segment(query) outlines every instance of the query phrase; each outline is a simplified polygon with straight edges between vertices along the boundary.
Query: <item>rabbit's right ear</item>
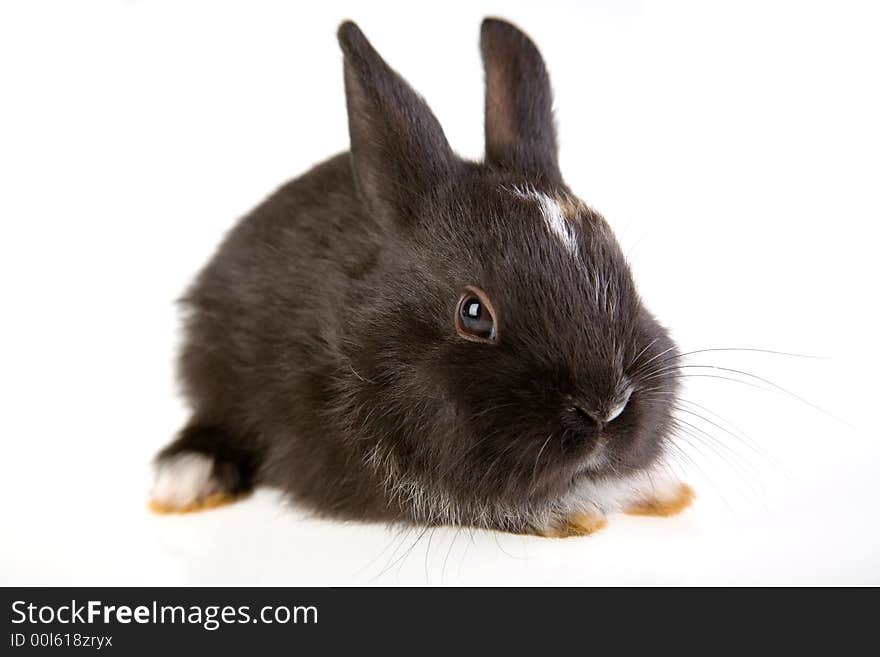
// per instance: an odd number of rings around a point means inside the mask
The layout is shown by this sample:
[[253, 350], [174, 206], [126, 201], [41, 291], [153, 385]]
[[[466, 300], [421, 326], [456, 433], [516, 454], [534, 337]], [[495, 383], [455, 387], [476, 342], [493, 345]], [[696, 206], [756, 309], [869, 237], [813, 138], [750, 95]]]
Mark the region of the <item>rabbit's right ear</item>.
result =
[[446, 181], [460, 162], [453, 153], [437, 120], [425, 102], [376, 52], [358, 27], [348, 20], [338, 29], [338, 39], [344, 54], [344, 73], [354, 179], [362, 199], [373, 213], [396, 220], [408, 221], [415, 215], [419, 202], [431, 193], [432, 189]]

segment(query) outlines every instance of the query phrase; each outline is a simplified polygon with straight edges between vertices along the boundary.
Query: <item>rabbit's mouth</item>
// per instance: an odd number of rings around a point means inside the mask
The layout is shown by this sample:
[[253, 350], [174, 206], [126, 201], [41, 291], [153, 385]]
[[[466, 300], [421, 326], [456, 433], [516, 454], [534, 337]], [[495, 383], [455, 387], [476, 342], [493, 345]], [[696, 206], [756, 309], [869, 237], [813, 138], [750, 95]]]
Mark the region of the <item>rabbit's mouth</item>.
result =
[[601, 473], [605, 467], [609, 464], [607, 441], [605, 434], [599, 434], [596, 438], [595, 443], [589, 454], [587, 455], [578, 471], [578, 476], [587, 476]]

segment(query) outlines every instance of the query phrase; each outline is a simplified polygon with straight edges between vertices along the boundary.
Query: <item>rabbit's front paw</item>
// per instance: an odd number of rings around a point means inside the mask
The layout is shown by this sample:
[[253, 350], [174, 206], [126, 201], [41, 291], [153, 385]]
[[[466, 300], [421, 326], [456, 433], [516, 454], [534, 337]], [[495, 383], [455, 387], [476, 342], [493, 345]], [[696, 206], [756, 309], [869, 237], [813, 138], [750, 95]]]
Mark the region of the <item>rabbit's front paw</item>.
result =
[[550, 538], [563, 538], [589, 535], [597, 532], [603, 529], [607, 524], [607, 520], [601, 516], [587, 514], [578, 512], [568, 515], [539, 532], [539, 535]]
[[635, 500], [623, 509], [624, 513], [633, 515], [667, 517], [676, 515], [690, 506], [695, 496], [692, 488], [685, 484], [679, 484], [666, 493], [654, 493], [649, 496]]

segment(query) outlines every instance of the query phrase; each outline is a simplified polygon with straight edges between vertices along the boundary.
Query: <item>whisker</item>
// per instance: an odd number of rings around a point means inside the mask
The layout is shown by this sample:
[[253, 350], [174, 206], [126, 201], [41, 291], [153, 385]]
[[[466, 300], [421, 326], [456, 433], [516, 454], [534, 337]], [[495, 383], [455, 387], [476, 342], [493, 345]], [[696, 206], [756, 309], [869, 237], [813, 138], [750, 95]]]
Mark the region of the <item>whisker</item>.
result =
[[[830, 418], [851, 428], [855, 428], [850, 423], [795, 393], [785, 388], [766, 378], [738, 369], [713, 365], [703, 365], [696, 364], [692, 365], [679, 365], [669, 370], [694, 369], [707, 369], [738, 374], [760, 382], [779, 392], [783, 393], [825, 415]], [[746, 382], [736, 379], [731, 379], [745, 384]], [[698, 376], [700, 375], [688, 375], [686, 376]]]
[[469, 536], [469, 542], [465, 544], [465, 548], [459, 561], [457, 573], [458, 576], [461, 577], [461, 572], [468, 550], [471, 545], [475, 545], [474, 538], [474, 528], [469, 526], [467, 529]]
[[426, 584], [429, 585], [430, 583], [429, 570], [429, 559], [431, 546], [433, 537], [437, 529], [436, 526], [432, 528], [430, 535], [429, 535], [425, 553], [424, 568]]
[[462, 526], [458, 526], [454, 535], [450, 542], [450, 545], [448, 549], [445, 557], [443, 563], [441, 571], [441, 583], [444, 582], [447, 563], [452, 552], [456, 541], [463, 527]]
[[[691, 415], [726, 433], [740, 442], [761, 458], [773, 463], [777, 467], [782, 467], [770, 455], [767, 451], [762, 449], [757, 442], [735, 425], [705, 406], [680, 397], [672, 393], [665, 394], [656, 393], [644, 396], [647, 402], [655, 404], [669, 404], [674, 410]], [[688, 404], [694, 406], [715, 417], [722, 422], [728, 424], [731, 428], [718, 423], [693, 410], [681, 407], [680, 404]]]
[[627, 367], [628, 370], [634, 363], [651, 347], [659, 340], [659, 338], [655, 338], [647, 344], [636, 356], [631, 359]]
[[402, 528], [399, 534], [392, 539], [392, 543], [396, 543], [396, 546], [392, 552], [384, 568], [378, 573], [371, 578], [371, 582], [378, 580], [396, 561], [393, 564], [392, 561], [397, 553], [406, 541], [407, 537], [411, 534], [414, 529], [414, 527], [410, 525]]
[[[746, 486], [750, 496], [754, 495], [756, 499], [760, 498], [755, 487], [754, 478], [753, 474], [730, 460], [719, 453], [698, 436], [683, 427], [678, 427], [679, 433], [676, 435], [677, 439], [682, 441], [688, 445], [708, 461], [709, 459], [706, 454], [700, 446], [710, 450], [713, 455], [733, 472], [738, 480]], [[718, 491], [718, 487], [714, 484], [714, 480], [706, 477], [705, 471], [701, 470], [702, 474], [711, 484], [714, 489]]]
[[772, 355], [778, 355], [797, 358], [820, 360], [826, 360], [830, 357], [810, 354], [804, 354], [792, 352], [759, 348], [724, 347], [718, 348], [706, 348], [685, 352], [678, 355], [681, 357], [699, 353], [718, 352], [731, 352], [729, 351], [760, 353]]
[[735, 382], [743, 385], [749, 387], [766, 392], [774, 392], [773, 389], [762, 386], [736, 378], [709, 374], [696, 374], [680, 373], [678, 374], [670, 374], [671, 378], [691, 379], [698, 378], [708, 378], [727, 381]]
[[[729, 502], [722, 492], [720, 488], [715, 484], [714, 479], [709, 477], [704, 469], [696, 461], [693, 457], [689, 454], [678, 444], [671, 442], [665, 447], [678, 458], [687, 462], [689, 468], [695, 469], [712, 488], [728, 509], [732, 513], [733, 509]], [[675, 436], [676, 440], [684, 440], [690, 444], [689, 442], [676, 433]]]
[[380, 552], [370, 559], [365, 565], [358, 569], [355, 573], [356, 576], [364, 572], [384, 554], [398, 539], [406, 529], [406, 527], [400, 527], [391, 539]]
[[546, 448], [553, 436], [552, 432], [544, 442], [537, 455], [532, 471], [529, 488], [530, 490], [534, 490], [533, 489], [538, 468], [539, 460], [545, 448]]
[[676, 346], [672, 346], [657, 354], [644, 363], [641, 364], [632, 375], [633, 378], [636, 378], [640, 376], [640, 372], [649, 364], [666, 354], [676, 349]]
[[414, 542], [405, 550], [403, 554], [379, 573], [377, 577], [381, 577], [385, 573], [399, 563], [403, 566], [403, 562], [421, 540], [430, 528], [429, 526], [425, 526], [421, 531]]
[[[704, 443], [706, 446], [717, 450], [722, 450], [735, 460], [744, 470], [748, 470], [752, 477], [756, 472], [753, 465], [746, 459], [726, 444], [694, 424], [680, 418], [676, 418], [675, 422], [682, 424], [689, 428], [703, 437]], [[718, 455], [722, 456], [721, 452], [717, 451]]]
[[[682, 402], [693, 406], [714, 417], [721, 422], [729, 426], [739, 437], [740, 441], [747, 445], [750, 449], [761, 456], [773, 467], [787, 475], [791, 474], [791, 470], [781, 462], [768, 451], [762, 447], [760, 442], [756, 440], [749, 434], [728, 419], [714, 411], [706, 406], [685, 398], [679, 398], [676, 402]], [[708, 421], [705, 417], [704, 420]]]
[[492, 534], [495, 540], [496, 544], [500, 551], [510, 558], [518, 560], [528, 560], [528, 557], [523, 557], [514, 555], [509, 552], [503, 548], [499, 540], [499, 532], [494, 532], [493, 530]]
[[805, 359], [822, 360], [828, 360], [829, 357], [783, 351], [758, 348], [724, 347], [719, 348], [707, 348], [694, 350], [673, 355], [659, 362], [658, 366], [678, 359], [682, 359], [691, 355], [703, 353], [730, 352], [747, 352], [774, 355]]

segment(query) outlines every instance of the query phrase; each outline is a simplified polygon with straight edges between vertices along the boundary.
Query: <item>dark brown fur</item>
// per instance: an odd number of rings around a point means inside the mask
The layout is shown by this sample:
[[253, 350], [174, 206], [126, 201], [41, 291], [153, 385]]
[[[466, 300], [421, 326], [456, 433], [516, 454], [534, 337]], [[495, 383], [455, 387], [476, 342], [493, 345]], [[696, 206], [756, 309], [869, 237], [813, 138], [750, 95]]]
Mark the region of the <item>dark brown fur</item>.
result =
[[[616, 477], [650, 466], [662, 451], [669, 429], [669, 408], [643, 401], [639, 373], [644, 364], [675, 345], [641, 304], [623, 255], [603, 219], [575, 200], [559, 175], [549, 79], [538, 51], [527, 37], [508, 23], [487, 18], [481, 32], [486, 73], [486, 161], [474, 164], [456, 157], [428, 106], [378, 55], [353, 23], [344, 23], [338, 33], [344, 56], [351, 148], [280, 188], [233, 229], [185, 296], [185, 340], [180, 358], [180, 376], [194, 415], [189, 424], [159, 458], [190, 450], [211, 455], [230, 493], [262, 484], [279, 487], [316, 512], [346, 518], [460, 523], [529, 531], [539, 510], [549, 508], [584, 477]], [[499, 311], [501, 339], [493, 346], [463, 340], [452, 321], [460, 294], [467, 285], [479, 285]], [[603, 429], [613, 458], [607, 470], [591, 471], [583, 466], [601, 429], [577, 408], [603, 407], [624, 374], [636, 389], [622, 415]], [[527, 187], [561, 200], [577, 229], [577, 261], [549, 234], [536, 203], [513, 190]], [[673, 377], [652, 377], [650, 387], [675, 394]]]

